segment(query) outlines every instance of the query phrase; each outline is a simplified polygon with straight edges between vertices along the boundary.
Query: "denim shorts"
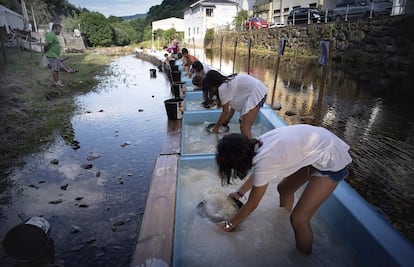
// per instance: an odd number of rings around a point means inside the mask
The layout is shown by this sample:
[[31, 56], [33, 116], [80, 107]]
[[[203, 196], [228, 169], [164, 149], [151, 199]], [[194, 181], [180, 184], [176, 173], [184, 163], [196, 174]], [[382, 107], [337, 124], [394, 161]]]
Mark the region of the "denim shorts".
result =
[[348, 166], [346, 166], [346, 167], [336, 172], [330, 171], [322, 171], [315, 168], [313, 168], [313, 171], [310, 176], [321, 176], [326, 177], [334, 181], [339, 182], [348, 176], [349, 172], [348, 171]]
[[255, 106], [258, 107], [263, 107], [264, 103], [266, 102], [267, 94], [263, 97], [263, 99]]

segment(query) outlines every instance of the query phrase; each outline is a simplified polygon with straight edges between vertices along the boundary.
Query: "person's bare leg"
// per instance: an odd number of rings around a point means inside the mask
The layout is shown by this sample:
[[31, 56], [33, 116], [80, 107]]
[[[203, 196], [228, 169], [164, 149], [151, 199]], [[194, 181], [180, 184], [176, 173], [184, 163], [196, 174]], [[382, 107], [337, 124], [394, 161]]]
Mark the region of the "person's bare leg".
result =
[[312, 228], [310, 224], [310, 220], [316, 211], [320, 206], [331, 194], [335, 189], [338, 183], [330, 179], [323, 177], [311, 177], [306, 187], [298, 202], [291, 213], [290, 219], [295, 235], [296, 248], [301, 252], [309, 255], [312, 251], [313, 235]]
[[57, 71], [53, 71], [52, 69], [52, 76], [55, 83], [59, 80], [59, 73]]
[[308, 181], [309, 177], [309, 167], [304, 167], [293, 174], [285, 178], [278, 184], [277, 189], [279, 193], [280, 207], [284, 207], [287, 211], [291, 211], [294, 203], [294, 194], [304, 183]]
[[250, 139], [252, 138], [251, 129], [254, 122], [260, 109], [260, 107], [256, 107], [252, 109], [246, 114], [241, 117], [240, 126], [240, 130], [242, 132], [240, 133], [245, 135]]

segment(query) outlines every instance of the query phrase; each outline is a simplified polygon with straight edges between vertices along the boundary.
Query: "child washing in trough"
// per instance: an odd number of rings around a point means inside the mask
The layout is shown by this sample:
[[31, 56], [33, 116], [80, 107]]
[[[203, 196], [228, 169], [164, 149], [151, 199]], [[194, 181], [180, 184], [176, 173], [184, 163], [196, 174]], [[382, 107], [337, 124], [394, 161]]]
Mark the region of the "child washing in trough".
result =
[[[235, 215], [228, 220], [217, 223], [217, 227], [223, 231], [230, 232], [243, 222], [256, 208], [267, 190], [269, 182], [275, 179], [281, 180], [277, 187], [280, 200], [280, 206], [291, 212], [289, 219], [294, 231], [297, 250], [308, 255], [312, 252], [313, 234], [310, 222], [312, 217], [316, 211], [335, 189], [340, 181], [348, 176], [348, 166], [352, 160], [348, 152], [349, 146], [334, 134], [324, 128], [299, 124], [290, 126], [284, 126], [270, 131], [264, 134], [257, 139], [250, 139], [245, 135], [235, 133], [227, 135], [220, 139], [217, 146], [216, 162], [218, 166], [218, 172], [223, 184], [231, 184], [232, 180], [238, 178], [242, 180], [246, 177], [247, 179], [236, 192], [229, 193], [229, 197], [238, 199], [250, 192], [247, 202]], [[294, 206], [294, 194], [306, 181], [307, 184], [302, 194]]]
[[203, 88], [206, 92], [204, 95], [206, 103], [215, 97], [218, 101], [218, 106], [222, 107], [221, 115], [216, 123], [209, 131], [213, 133], [219, 133], [220, 127], [228, 124], [236, 111], [240, 112], [240, 131], [250, 139], [252, 138], [251, 129], [254, 122], [260, 109], [265, 104], [268, 89], [261, 81], [254, 77], [247, 74], [242, 74], [242, 73], [225, 76], [214, 70], [207, 71], [207, 73], [203, 81]]

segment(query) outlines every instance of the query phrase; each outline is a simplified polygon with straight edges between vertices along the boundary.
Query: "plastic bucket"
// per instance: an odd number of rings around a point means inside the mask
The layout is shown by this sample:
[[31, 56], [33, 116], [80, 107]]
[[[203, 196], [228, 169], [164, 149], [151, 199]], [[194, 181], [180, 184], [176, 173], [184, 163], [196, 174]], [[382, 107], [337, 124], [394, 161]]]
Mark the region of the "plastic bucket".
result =
[[169, 99], [164, 101], [165, 106], [167, 114], [168, 119], [171, 120], [175, 120], [182, 119], [184, 110], [184, 106], [183, 103], [184, 99], [180, 98], [176, 98], [172, 99]]
[[177, 98], [184, 98], [185, 96], [186, 90], [186, 86], [185, 82], [174, 82], [171, 87], [171, 93]]
[[181, 71], [172, 71], [172, 81], [175, 82], [181, 82]]
[[6, 254], [10, 257], [17, 261], [26, 262], [35, 260], [46, 255], [50, 250], [50, 241], [49, 236], [51, 227], [48, 221], [41, 217], [31, 217], [23, 223], [19, 224], [8, 231], [2, 243]]
[[156, 69], [150, 69], [150, 77], [152, 78], [156, 78]]

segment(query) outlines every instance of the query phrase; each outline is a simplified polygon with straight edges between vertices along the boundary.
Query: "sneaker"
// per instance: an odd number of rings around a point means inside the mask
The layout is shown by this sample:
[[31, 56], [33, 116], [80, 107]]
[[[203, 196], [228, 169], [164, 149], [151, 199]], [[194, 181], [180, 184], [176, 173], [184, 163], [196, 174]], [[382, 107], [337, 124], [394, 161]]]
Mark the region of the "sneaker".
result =
[[55, 85], [59, 87], [64, 87], [64, 86], [61, 80], [58, 80]]

